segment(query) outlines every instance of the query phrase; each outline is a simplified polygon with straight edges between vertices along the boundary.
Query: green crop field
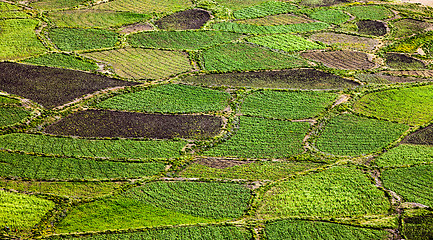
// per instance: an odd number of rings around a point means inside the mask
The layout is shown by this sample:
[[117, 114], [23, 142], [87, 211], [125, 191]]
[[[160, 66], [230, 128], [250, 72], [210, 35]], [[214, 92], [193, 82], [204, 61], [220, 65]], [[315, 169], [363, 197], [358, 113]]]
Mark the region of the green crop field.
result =
[[357, 6], [347, 7], [345, 10], [360, 20], [380, 20], [392, 17], [394, 15], [391, 10], [390, 10], [385, 7], [374, 5], [361, 5]]
[[301, 176], [291, 180], [280, 182], [271, 188], [261, 199], [257, 201], [258, 208], [257, 213], [257, 217], [264, 218], [290, 217], [323, 217], [328, 218], [386, 214], [390, 206], [390, 204], [384, 193], [374, 186], [366, 174], [359, 170], [353, 168], [339, 167], [335, 167], [318, 173]]
[[4, 2], [0, 2], [0, 12], [9, 11], [21, 10], [19, 9], [21, 8], [17, 6], [9, 3]]
[[240, 33], [259, 35], [267, 34], [288, 33], [294, 33], [315, 31], [322, 30], [328, 28], [330, 25], [326, 23], [320, 22], [302, 23], [282, 25], [268, 26], [262, 26], [249, 24], [245, 24], [233, 22], [221, 22], [212, 25], [212, 28], [216, 30]]
[[429, 85], [425, 86], [408, 88], [394, 89], [376, 92], [365, 95], [354, 104], [354, 109], [358, 112], [364, 114], [411, 125], [421, 125], [430, 122], [433, 118], [430, 113], [433, 109], [433, 85]]
[[57, 53], [50, 53], [34, 57], [21, 61], [25, 63], [30, 63], [32, 64], [52, 67], [65, 68], [87, 71], [97, 70], [98, 68], [97, 64], [81, 58], [72, 55]]
[[325, 222], [286, 220], [282, 221], [278, 221], [267, 224], [265, 230], [267, 239], [272, 240], [286, 239], [289, 240], [307, 240], [311, 239], [324, 240], [328, 239], [343, 240], [350, 238], [355, 240], [383, 240], [387, 239], [388, 232], [374, 229], [362, 228]]
[[119, 35], [116, 33], [111, 31], [99, 29], [91, 29], [69, 28], [53, 28], [49, 30], [49, 36], [53, 43], [61, 50], [65, 51], [86, 50], [105, 48], [109, 48], [113, 47], [119, 39]]
[[103, 28], [120, 26], [130, 24], [137, 22], [149, 20], [151, 17], [150, 15], [137, 13], [96, 10], [72, 10], [70, 11], [62, 11], [49, 13], [48, 17], [50, 17], [56, 25], [58, 27], [96, 27]]
[[253, 6], [242, 9], [237, 10], [233, 12], [233, 16], [237, 19], [249, 19], [262, 17], [270, 15], [275, 15], [279, 14], [292, 12], [297, 9], [297, 7], [289, 3], [276, 1], [268, 1], [270, 2], [265, 2], [258, 5]]
[[29, 111], [19, 107], [3, 106], [3, 108], [0, 104], [0, 128], [3, 127], [21, 122], [23, 120], [29, 117], [30, 115]]
[[421, 240], [419, 239], [425, 240], [429, 239], [433, 237], [433, 216], [431, 213], [424, 216], [418, 216], [405, 218], [404, 221], [403, 233], [406, 238], [406, 239], [411, 240]]
[[113, 67], [116, 74], [124, 78], [139, 79], [155, 79], [166, 78], [179, 73], [186, 72], [193, 69], [187, 56], [185, 53], [176, 51], [168, 51], [137, 48], [123, 48], [121, 49], [116, 49], [107, 51], [93, 52], [83, 54], [84, 56], [107, 63]]
[[213, 70], [223, 72], [249, 70], [274, 69], [283, 69], [307, 66], [307, 63], [299, 57], [252, 46], [252, 45], [240, 43], [230, 43], [228, 44], [219, 45], [203, 52], [204, 66], [205, 70]]
[[127, 11], [141, 13], [154, 13], [175, 12], [192, 6], [192, 2], [189, 0], [169, 0], [165, 1], [157, 0], [115, 0], [95, 5], [92, 9], [106, 10], [123, 11]]
[[47, 10], [62, 9], [75, 7], [88, 1], [86, 0], [39, 0], [41, 1], [36, 1], [31, 3], [30, 5], [35, 8], [45, 10]]
[[337, 98], [337, 94], [322, 92], [297, 92], [275, 91], [268, 91], [258, 91], [251, 94], [246, 97], [242, 105], [241, 112], [246, 115], [278, 119], [306, 119], [315, 117], [333, 102]]
[[125, 94], [116, 96], [103, 101], [97, 104], [96, 107], [100, 108], [121, 110], [147, 112], [174, 113], [192, 113], [216, 111], [220, 111], [227, 107], [230, 94], [205, 88], [187, 85], [173, 84], [168, 84], [166, 85], [162, 85], [143, 91]]
[[29, 153], [38, 153], [50, 155], [77, 157], [84, 157], [107, 158], [119, 159], [126, 158], [139, 159], [170, 158], [179, 157], [181, 154], [181, 149], [187, 144], [183, 141], [149, 140], [145, 141], [125, 140], [118, 139], [114, 141], [81, 139], [29, 134], [15, 133], [0, 136], [0, 148], [14, 150]]
[[306, 122], [293, 122], [273, 120], [267, 120], [259, 118], [247, 117], [242, 116], [239, 120], [239, 128], [236, 133], [230, 138], [218, 144], [212, 148], [202, 153], [204, 156], [229, 157], [260, 158], [286, 158], [300, 153], [303, 151], [302, 146], [302, 141], [306, 134], [310, 124]]
[[313, 20], [306, 17], [289, 14], [279, 14], [277, 15], [273, 15], [260, 18], [249, 19], [241, 20], [236, 21], [236, 23], [248, 24], [252, 25], [267, 26], [284, 25], [289, 24], [308, 23], [313, 22]]
[[387, 51], [396, 52], [411, 53], [416, 53], [420, 47], [424, 52], [426, 55], [431, 56], [433, 49], [433, 36], [431, 32], [427, 32], [421, 34], [410, 37], [400, 41], [398, 41], [386, 48]]
[[392, 24], [395, 28], [392, 28], [392, 36], [396, 38], [400, 38], [410, 36], [419, 33], [428, 28], [431, 26], [430, 24], [425, 22], [407, 18], [393, 22]]
[[386, 152], [374, 161], [375, 164], [380, 167], [389, 167], [409, 165], [417, 164], [422, 163], [429, 163], [433, 162], [433, 146], [414, 145], [410, 145], [402, 144]]
[[314, 12], [311, 14], [310, 15], [311, 18], [324, 22], [332, 24], [337, 24], [337, 25], [345, 22], [349, 20], [350, 18], [350, 16], [340, 10], [330, 9], [328, 10], [321, 10]]
[[97, 180], [121, 179], [130, 178], [138, 178], [156, 175], [164, 170], [165, 164], [159, 162], [143, 163], [129, 163], [110, 161], [99, 161], [87, 159], [67, 158], [46, 157], [22, 154], [4, 152], [0, 152], [1, 159], [0, 166], [0, 177], [36, 179], [45, 180]]
[[405, 202], [413, 202], [422, 204], [428, 206], [433, 206], [433, 198], [431, 189], [433, 186], [433, 175], [431, 174], [433, 171], [433, 165], [422, 165], [413, 167], [392, 169], [382, 172], [381, 177], [385, 188], [389, 189], [395, 192], [402, 197]]
[[380, 150], [399, 138], [403, 133], [410, 128], [406, 125], [366, 118], [350, 114], [344, 114], [333, 118], [326, 124], [322, 132], [318, 138], [316, 144], [319, 150], [338, 155], [353, 156], [375, 152]]
[[143, 32], [131, 35], [128, 38], [130, 43], [133, 47], [156, 48], [181, 50], [185, 49], [190, 50], [197, 50], [232, 41], [242, 36], [240, 34], [215, 31], [157, 31], [155, 32]]
[[277, 180], [299, 172], [323, 166], [323, 164], [318, 163], [302, 162], [280, 161], [264, 161], [244, 162], [240, 161], [236, 162], [234, 166], [226, 166], [222, 164], [234, 163], [228, 159], [224, 161], [220, 160], [209, 161], [199, 161], [191, 165], [180, 173], [180, 177], [194, 178], [217, 179], [242, 179], [254, 181], [261, 180]]
[[284, 50], [282, 51], [290, 52], [307, 50], [320, 49], [324, 49], [325, 46], [295, 35], [291, 34], [279, 34], [277, 35], [271, 35], [248, 38], [247, 41], [266, 47], [273, 49]]
[[24, 229], [31, 228], [40, 221], [43, 216], [50, 210], [54, 207], [54, 203], [48, 200], [32, 196], [0, 190], [0, 213], [1, 211], [0, 224], [2, 226], [6, 226], [14, 230], [20, 230]]

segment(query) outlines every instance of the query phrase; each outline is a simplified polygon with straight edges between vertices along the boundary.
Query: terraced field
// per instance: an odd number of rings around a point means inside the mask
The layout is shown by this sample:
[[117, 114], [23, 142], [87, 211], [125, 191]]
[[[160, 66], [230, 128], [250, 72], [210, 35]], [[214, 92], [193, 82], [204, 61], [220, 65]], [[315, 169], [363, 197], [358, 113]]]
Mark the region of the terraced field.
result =
[[433, 239], [432, 183], [433, 163], [433, 8], [404, 1], [314, 0], [4, 0], [0, 2], [0, 239], [97, 240], [143, 239], [154, 240], [183, 239], [188, 240], [315, 239], [422, 240]]

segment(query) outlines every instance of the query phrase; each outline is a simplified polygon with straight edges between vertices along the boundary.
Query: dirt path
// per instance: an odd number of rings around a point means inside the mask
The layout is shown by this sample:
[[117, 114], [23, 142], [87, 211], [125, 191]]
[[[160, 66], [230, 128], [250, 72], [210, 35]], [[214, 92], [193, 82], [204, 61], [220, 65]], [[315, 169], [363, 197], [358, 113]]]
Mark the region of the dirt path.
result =
[[350, 99], [350, 95], [346, 94], [344, 94], [340, 96], [331, 107], [332, 108], [334, 108], [336, 106], [346, 102]]

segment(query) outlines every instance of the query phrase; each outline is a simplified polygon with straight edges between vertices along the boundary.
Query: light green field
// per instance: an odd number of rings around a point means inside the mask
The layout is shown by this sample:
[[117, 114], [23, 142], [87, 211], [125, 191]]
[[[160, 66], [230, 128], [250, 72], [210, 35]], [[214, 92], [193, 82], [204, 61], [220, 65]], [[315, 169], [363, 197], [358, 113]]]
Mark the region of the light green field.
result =
[[105, 3], [99, 4], [91, 8], [93, 9], [104, 10], [123, 11], [127, 11], [141, 13], [155, 13], [172, 12], [176, 12], [188, 8], [192, 6], [192, 2], [189, 0], [167, 0], [163, 1], [159, 0], [115, 0]]
[[314, 218], [321, 217], [328, 218], [386, 214], [390, 208], [390, 204], [384, 193], [373, 185], [370, 178], [361, 171], [354, 168], [342, 167], [334, 167], [321, 172], [298, 177], [292, 180], [280, 182], [274, 186], [259, 199], [257, 199], [257, 217], [266, 219], [284, 217], [309, 217]]
[[326, 124], [323, 131], [317, 139], [316, 145], [319, 150], [336, 155], [353, 156], [375, 152], [380, 150], [399, 138], [403, 133], [410, 128], [406, 125], [373, 119], [365, 118], [350, 114], [344, 114], [333, 118]]
[[6, 106], [1, 106], [0, 104], [0, 128], [3, 127], [19, 123], [30, 116], [30, 112], [20, 107]]
[[245, 24], [233, 22], [221, 22], [212, 25], [212, 28], [216, 30], [232, 32], [239, 33], [251, 34], [256, 35], [273, 34], [282, 33], [294, 33], [315, 31], [322, 30], [331, 26], [328, 23], [318, 22], [300, 23], [283, 25], [267, 26], [261, 26], [249, 24]]
[[7, 226], [11, 229], [16, 229], [20, 230], [32, 228], [36, 224], [38, 223], [45, 214], [55, 206], [54, 202], [36, 197], [22, 194], [9, 192], [0, 189], [0, 226]]
[[371, 93], [364, 96], [354, 104], [354, 109], [360, 113], [385, 119], [411, 125], [421, 125], [429, 122], [433, 120], [433, 116], [430, 114], [433, 110], [433, 85], [427, 85], [427, 86], [404, 88], [381, 91]]
[[51, 53], [38, 56], [23, 60], [22, 62], [26, 63], [30, 63], [32, 64], [52, 67], [65, 68], [87, 71], [97, 70], [99, 68], [97, 64], [81, 58], [71, 55], [59, 53]]
[[326, 10], [322, 10], [316, 11], [310, 15], [311, 18], [324, 22], [332, 24], [337, 24], [337, 25], [345, 22], [349, 20], [350, 16], [340, 10], [332, 9], [328, 9]]
[[111, 31], [100, 29], [91, 29], [69, 28], [53, 28], [49, 30], [49, 36], [52, 42], [61, 50], [65, 51], [88, 50], [107, 48], [113, 47], [119, 39], [119, 35], [116, 33]]
[[403, 144], [389, 150], [374, 160], [375, 164], [380, 167], [389, 167], [409, 165], [415, 164], [426, 163], [433, 163], [433, 146], [413, 145], [409, 145]]
[[346, 11], [360, 20], [380, 20], [392, 17], [394, 15], [392, 11], [385, 7], [380, 6], [376, 5], [359, 5], [361, 6], [356, 6], [348, 7], [344, 10]]
[[8, 20], [0, 20], [0, 60], [10, 60], [22, 58], [40, 54], [46, 51], [46, 49], [36, 36], [34, 30], [40, 22], [33, 19], [10, 19]]
[[291, 34], [279, 34], [275, 35], [270, 35], [254, 37], [248, 38], [247, 41], [255, 44], [273, 49], [284, 50], [282, 51], [290, 52], [307, 50], [320, 49], [324, 49], [325, 46], [299, 36]]
[[241, 116], [239, 119], [239, 128], [235, 134], [228, 139], [222, 142], [202, 153], [204, 156], [227, 157], [256, 158], [286, 158], [300, 153], [303, 151], [302, 146], [302, 141], [306, 134], [310, 126], [310, 124], [306, 122], [293, 122], [274, 120], [268, 120], [260, 118], [248, 117]]
[[96, 107], [100, 108], [132, 111], [149, 112], [172, 113], [196, 113], [203, 112], [220, 111], [227, 107], [230, 94], [223, 92], [195, 86], [175, 84], [168, 84], [151, 88], [147, 90], [133, 93], [129, 93], [116, 96], [103, 101], [97, 104]]
[[186, 53], [175, 51], [168, 51], [137, 48], [123, 48], [121, 49], [117, 49], [98, 52], [85, 53], [84, 56], [110, 64], [114, 69], [115, 73], [124, 78], [137, 79], [158, 79], [167, 78], [174, 75], [192, 70], [192, 67]]
[[238, 23], [263, 26], [271, 26], [282, 25], [291, 24], [306, 23], [313, 22], [313, 20], [306, 17], [293, 15], [289, 14], [279, 14], [277, 15], [273, 15], [260, 18], [251, 19], [239, 20], [235, 22]]
[[262, 17], [266, 16], [292, 12], [297, 9], [297, 7], [289, 3], [281, 1], [269, 1], [257, 5], [237, 10], [233, 12], [233, 14], [234, 18], [239, 19], [250, 19]]
[[35, 8], [45, 10], [64, 9], [75, 7], [81, 4], [83, 4], [89, 1], [90, 0], [40, 0], [30, 3], [31, 4], [29, 5]]

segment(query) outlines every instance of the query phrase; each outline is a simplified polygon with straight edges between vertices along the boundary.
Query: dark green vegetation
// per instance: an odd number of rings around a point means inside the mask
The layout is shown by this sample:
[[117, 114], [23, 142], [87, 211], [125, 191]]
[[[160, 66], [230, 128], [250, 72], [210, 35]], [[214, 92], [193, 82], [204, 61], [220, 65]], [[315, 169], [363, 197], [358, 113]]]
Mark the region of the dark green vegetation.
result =
[[374, 162], [377, 166], [382, 167], [388, 167], [409, 165], [416, 164], [433, 162], [433, 147], [429, 146], [415, 145], [409, 145], [403, 144], [391, 149], [383, 154]]
[[232, 41], [240, 37], [242, 34], [214, 31], [157, 31], [153, 32], [143, 32], [131, 35], [129, 39], [130, 44], [134, 47], [159, 48], [166, 49], [175, 49], [180, 50], [185, 49], [196, 50], [213, 46], [219, 44]]
[[208, 179], [242, 179], [254, 181], [261, 180], [276, 180], [304, 171], [322, 166], [324, 165], [320, 163], [301, 162], [281, 161], [241, 161], [206, 158], [198, 160], [180, 173], [181, 177], [195, 178], [198, 177]]
[[205, 70], [212, 70], [222, 72], [251, 70], [272, 69], [280, 69], [300, 67], [307, 66], [306, 61], [296, 56], [277, 52], [253, 46], [249, 44], [239, 43], [230, 43], [213, 47], [203, 52], [204, 66]]
[[264, 218], [293, 217], [322, 217], [326, 218], [345, 217], [385, 214], [391, 206], [384, 193], [373, 185], [369, 177], [360, 170], [354, 168], [342, 167], [332, 167], [330, 169], [320, 172], [298, 177], [291, 180], [279, 182], [272, 187], [262, 198], [257, 200], [258, 209], [257, 212], [257, 217]]
[[325, 46], [308, 40], [299, 36], [291, 34], [279, 34], [277, 35], [273, 35], [263, 36], [248, 38], [247, 41], [266, 47], [273, 49], [284, 50], [282, 51], [290, 52], [306, 50], [319, 49], [324, 49]]
[[422, 31], [431, 26], [431, 24], [426, 22], [421, 21], [407, 18], [405, 18], [392, 23], [394, 27], [392, 30], [392, 36], [396, 38], [400, 38], [410, 36], [414, 34], [416, 34]]
[[380, 230], [356, 227], [325, 222], [308, 221], [286, 220], [269, 223], [266, 226], [265, 231], [267, 239], [272, 240], [286, 239], [289, 240], [307, 240], [312, 239], [325, 240], [329, 239], [342, 240], [346, 239], [367, 240], [381, 240], [387, 239], [388, 232]]
[[147, 90], [120, 95], [112, 97], [97, 104], [96, 107], [100, 108], [133, 111], [148, 112], [171, 113], [194, 113], [203, 112], [220, 111], [227, 107], [230, 96], [228, 93], [218, 91], [205, 88], [187, 85], [173, 84], [155, 86]]
[[22, 62], [45, 66], [63, 68], [67, 68], [79, 70], [88, 71], [97, 70], [99, 67], [94, 63], [84, 59], [78, 57], [73, 55], [58, 53], [50, 53], [23, 60]]
[[311, 14], [310, 15], [311, 18], [324, 22], [332, 24], [340, 24], [345, 22], [349, 20], [350, 18], [350, 16], [340, 10], [330, 9], [328, 10], [320, 10], [315, 12]]
[[352, 88], [356, 87], [360, 84], [344, 78], [328, 73], [312, 69], [294, 69], [292, 70], [273, 71], [253, 72], [239, 72], [219, 74], [196, 75], [188, 76], [182, 79], [183, 81], [210, 86], [218, 86], [249, 87], [281, 88], [298, 89], [335, 89]]
[[32, 100], [42, 105], [47, 108], [51, 108], [68, 103], [76, 98], [89, 94], [102, 89], [118, 86], [127, 86], [136, 85], [137, 83], [123, 81], [93, 74], [76, 71], [37, 66], [26, 65], [22, 64], [4, 62], [0, 64], [0, 90], [13, 94], [19, 95]]
[[222, 22], [211, 25], [216, 30], [240, 33], [248, 33], [258, 35], [265, 34], [288, 33], [293, 33], [314, 31], [321, 30], [328, 28], [329, 24], [321, 22], [317, 22], [303, 23], [282, 25], [270, 26], [261, 26], [246, 24], [239, 24], [235, 22]]
[[241, 111], [244, 115], [254, 116], [277, 119], [306, 119], [315, 117], [333, 102], [336, 98], [338, 94], [319, 92], [301, 92], [279, 91], [259, 91], [251, 94], [246, 97], [242, 106]]
[[260, 118], [248, 117], [241, 116], [239, 119], [239, 128], [235, 134], [228, 139], [220, 143], [216, 144], [216, 146], [204, 152], [203, 155], [208, 156], [240, 157], [247, 158], [286, 158], [300, 153], [303, 151], [302, 146], [302, 141], [307, 132], [310, 124], [307, 122], [293, 122], [273, 120], [268, 120]]
[[49, 36], [53, 43], [61, 50], [65, 51], [86, 50], [106, 48], [110, 48], [114, 46], [119, 39], [119, 35], [114, 32], [106, 30], [96, 29], [90, 29], [68, 28], [54, 28], [49, 30]]
[[241, 9], [233, 12], [233, 16], [237, 19], [249, 19], [262, 17], [270, 15], [274, 15], [279, 14], [291, 12], [297, 9], [297, 7], [288, 3], [284, 2], [272, 1], [268, 1], [270, 2], [265, 2], [261, 4], [246, 8]]
[[156, 21], [155, 24], [159, 29], [170, 30], [178, 30], [197, 29], [201, 28], [211, 17], [209, 12], [199, 9], [191, 9], [185, 11], [179, 12], [162, 18]]
[[240, 228], [232, 226], [211, 226], [193, 227], [179, 227], [169, 228], [157, 230], [151, 230], [140, 232], [97, 235], [86, 237], [52, 237], [48, 239], [53, 240], [64, 239], [77, 240], [81, 239], [86, 240], [120, 240], [137, 239], [144, 240], [167, 239], [197, 240], [198, 240], [204, 237], [215, 240], [248, 240], [252, 238], [252, 233], [247, 230]]
[[405, 143], [411, 144], [428, 145], [433, 145], [433, 129], [432, 125], [431, 125], [427, 127], [419, 130], [406, 137], [403, 141]]
[[67, 158], [46, 157], [22, 154], [4, 152], [0, 152], [0, 177], [36, 179], [43, 180], [77, 180], [81, 179], [86, 180], [104, 180], [111, 179], [140, 178], [155, 175], [164, 170], [165, 165], [159, 162], [145, 163], [127, 163], [99, 160]]
[[104, 138], [116, 137], [129, 138], [148, 138], [161, 139], [184, 138], [206, 138], [214, 136], [220, 132], [222, 125], [222, 120], [220, 117], [205, 115], [173, 115], [151, 114], [126, 112], [103, 110], [86, 110], [71, 115], [45, 128], [43, 132], [56, 135]]
[[154, 140], [140, 141], [119, 139], [111, 141], [107, 140], [94, 140], [70, 138], [31, 134], [15, 133], [0, 136], [0, 148], [29, 153], [38, 153], [50, 155], [74, 157], [85, 157], [104, 158], [123, 159], [127, 158], [138, 159], [171, 158], [179, 157], [181, 154], [181, 150], [187, 143], [183, 141], [172, 141]]
[[429, 215], [422, 216], [410, 217], [404, 219], [404, 228], [403, 233], [405, 237], [406, 235], [406, 239], [411, 240], [427, 240], [432, 239], [433, 235], [433, 214], [429, 214]]
[[432, 120], [433, 118], [430, 112], [433, 111], [433, 85], [428, 85], [426, 86], [416, 87], [396, 89], [374, 92], [364, 96], [354, 104], [354, 109], [358, 112], [368, 115], [412, 125], [419, 125], [424, 124]]
[[322, 151], [338, 155], [353, 156], [375, 152], [380, 150], [399, 138], [409, 127], [405, 125], [361, 117], [350, 114], [343, 114], [329, 120], [317, 140], [316, 146]]
[[428, 206], [433, 206], [433, 198], [431, 189], [433, 186], [433, 165], [421, 165], [419, 166], [410, 167], [404, 168], [399, 168], [387, 170], [384, 171], [381, 176], [383, 183], [386, 188], [391, 190], [395, 192], [402, 197], [405, 202], [413, 202], [422, 204]]
[[18, 106], [5, 106], [1, 104], [0, 105], [0, 128], [10, 125], [18, 123], [26, 119], [30, 116], [30, 112]]
[[386, 56], [386, 63], [388, 67], [395, 69], [399, 69], [403, 70], [410, 69], [421, 69], [425, 68], [425, 64], [421, 61], [412, 57], [408, 56], [404, 54], [392, 53], [387, 53]]

